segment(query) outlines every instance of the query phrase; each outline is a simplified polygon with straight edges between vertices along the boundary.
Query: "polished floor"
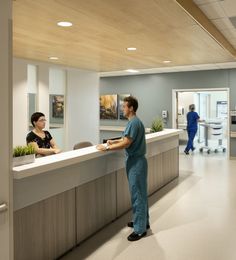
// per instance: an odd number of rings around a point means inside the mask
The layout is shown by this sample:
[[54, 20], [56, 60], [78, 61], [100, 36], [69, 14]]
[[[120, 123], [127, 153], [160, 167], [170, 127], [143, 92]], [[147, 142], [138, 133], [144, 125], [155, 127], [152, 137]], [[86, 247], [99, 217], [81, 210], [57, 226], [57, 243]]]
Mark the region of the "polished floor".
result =
[[178, 180], [172, 182], [161, 191], [156, 193], [149, 198], [150, 208], [151, 228], [148, 232], [147, 236], [136, 242], [130, 242], [125, 238], [133, 231], [125, 226], [130, 217], [130, 212], [109, 225], [66, 255], [61, 259], [66, 260], [78, 260], [82, 259], [97, 260], [108, 260], [112, 259], [119, 260], [144, 260], [236, 260], [236, 161], [227, 159], [226, 154], [221, 152], [215, 154], [199, 153], [197, 150], [194, 154], [186, 155], [183, 152], [183, 146], [180, 149], [180, 176]]

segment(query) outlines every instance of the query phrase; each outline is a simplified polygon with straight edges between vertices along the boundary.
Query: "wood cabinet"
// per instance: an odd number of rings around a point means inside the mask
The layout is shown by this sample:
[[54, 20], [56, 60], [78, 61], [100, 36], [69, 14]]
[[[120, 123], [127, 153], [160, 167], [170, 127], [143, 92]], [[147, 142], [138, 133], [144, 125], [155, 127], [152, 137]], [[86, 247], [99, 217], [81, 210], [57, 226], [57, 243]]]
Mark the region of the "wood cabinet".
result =
[[75, 211], [75, 188], [29, 206], [14, 212], [14, 259], [19, 260], [41, 260], [54, 259], [61, 255], [76, 245]]
[[115, 172], [80, 186], [76, 188], [76, 211], [77, 219], [77, 243], [79, 243], [86, 238], [116, 218], [116, 176]]
[[[97, 231], [129, 210], [131, 206], [129, 190], [126, 172], [124, 168], [124, 155], [120, 153], [102, 153], [102, 158], [96, 157], [79, 162], [46, 172], [33, 176], [28, 176], [27, 171], [24, 177], [20, 178], [14, 182], [14, 204], [15, 208], [14, 215], [14, 252], [16, 260], [40, 260], [55, 259], [74, 247]], [[171, 181], [179, 175], [179, 161], [178, 136], [170, 136], [170, 137], [148, 143], [147, 147], [148, 173], [148, 195], [150, 195]]]

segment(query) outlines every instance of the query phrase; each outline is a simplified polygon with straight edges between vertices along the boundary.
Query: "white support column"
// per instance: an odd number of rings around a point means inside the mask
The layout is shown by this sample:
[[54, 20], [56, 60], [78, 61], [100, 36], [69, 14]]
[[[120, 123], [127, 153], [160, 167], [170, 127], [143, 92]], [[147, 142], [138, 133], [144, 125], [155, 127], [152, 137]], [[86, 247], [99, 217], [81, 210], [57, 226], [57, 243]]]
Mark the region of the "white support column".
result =
[[1, 34], [0, 41], [0, 76], [1, 82], [0, 91], [1, 103], [0, 101], [1, 121], [0, 155], [0, 163], [1, 167], [0, 176], [0, 259], [9, 260], [13, 259], [13, 230], [12, 193], [12, 176], [13, 176], [11, 168], [12, 146], [12, 17], [12, 8], [11, 10], [12, 0], [0, 0], [0, 30]]

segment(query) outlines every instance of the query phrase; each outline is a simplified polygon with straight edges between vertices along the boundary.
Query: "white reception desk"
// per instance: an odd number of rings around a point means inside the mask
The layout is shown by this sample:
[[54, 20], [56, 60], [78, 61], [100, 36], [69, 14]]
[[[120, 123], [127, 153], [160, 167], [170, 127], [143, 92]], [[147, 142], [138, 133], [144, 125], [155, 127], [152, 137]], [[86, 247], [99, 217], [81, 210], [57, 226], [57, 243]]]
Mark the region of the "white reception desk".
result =
[[[94, 146], [66, 152], [36, 159], [34, 163], [13, 168], [14, 182], [14, 216], [15, 248], [15, 259], [55, 259], [78, 244], [92, 234], [130, 209], [130, 201], [127, 181], [124, 166], [124, 151], [113, 151], [103, 152], [99, 151]], [[162, 132], [146, 134], [148, 167], [148, 191], [149, 195], [153, 193], [171, 181], [179, 175], [179, 135], [182, 130], [166, 129]]]

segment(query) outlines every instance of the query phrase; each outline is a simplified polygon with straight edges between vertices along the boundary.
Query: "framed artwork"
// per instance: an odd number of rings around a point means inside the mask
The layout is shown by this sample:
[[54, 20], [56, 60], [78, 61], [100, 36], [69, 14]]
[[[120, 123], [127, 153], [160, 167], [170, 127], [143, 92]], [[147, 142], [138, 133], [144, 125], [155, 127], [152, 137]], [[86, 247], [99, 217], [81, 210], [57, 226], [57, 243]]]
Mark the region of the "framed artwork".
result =
[[130, 94], [120, 94], [119, 97], [119, 118], [122, 120], [127, 120], [127, 119], [123, 114], [123, 106], [124, 98], [130, 96]]
[[100, 98], [100, 119], [118, 119], [118, 114], [117, 99], [117, 95], [101, 95]]
[[64, 124], [64, 95], [50, 95], [50, 124], [56, 124], [61, 125], [59, 124]]

